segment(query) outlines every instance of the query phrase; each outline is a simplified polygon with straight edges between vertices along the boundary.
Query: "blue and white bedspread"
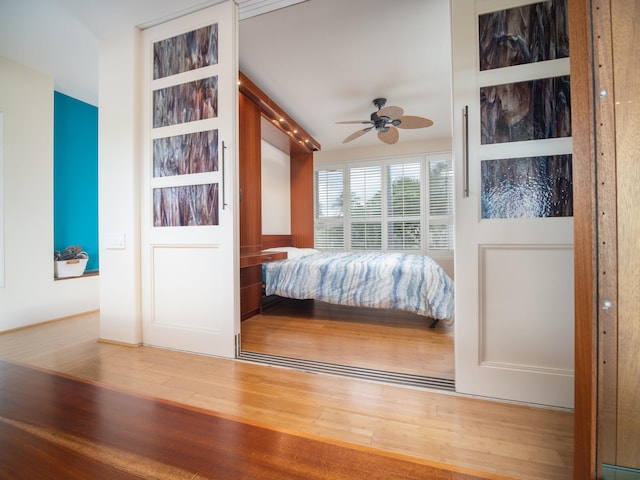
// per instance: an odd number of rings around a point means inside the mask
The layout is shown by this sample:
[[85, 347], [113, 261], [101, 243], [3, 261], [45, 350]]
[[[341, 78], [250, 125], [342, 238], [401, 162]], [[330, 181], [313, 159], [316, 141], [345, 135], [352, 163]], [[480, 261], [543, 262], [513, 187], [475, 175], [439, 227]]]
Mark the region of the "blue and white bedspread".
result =
[[439, 320], [453, 320], [454, 302], [454, 284], [439, 265], [429, 257], [423, 255], [374, 252], [350, 253], [320, 253], [264, 264], [265, 276], [265, 294], [297, 299], [312, 299], [342, 305], [376, 308], [405, 310]]

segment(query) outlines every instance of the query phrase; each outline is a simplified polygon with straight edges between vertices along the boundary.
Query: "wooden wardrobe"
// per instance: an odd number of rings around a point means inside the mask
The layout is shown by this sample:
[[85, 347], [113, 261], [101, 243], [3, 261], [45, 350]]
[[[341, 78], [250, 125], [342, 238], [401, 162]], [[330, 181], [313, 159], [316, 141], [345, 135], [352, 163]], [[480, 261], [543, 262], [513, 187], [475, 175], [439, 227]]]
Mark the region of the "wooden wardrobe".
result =
[[[259, 312], [262, 304], [262, 263], [286, 258], [286, 254], [264, 252], [263, 249], [276, 246], [292, 246], [303, 248], [314, 247], [313, 184], [313, 152], [320, 149], [319, 143], [309, 135], [256, 85], [240, 71], [239, 78], [239, 171], [240, 195], [240, 248], [241, 318], [245, 320]], [[262, 205], [261, 148], [263, 134], [261, 125], [264, 120], [268, 121], [278, 128], [289, 140], [290, 160], [291, 232], [284, 232], [280, 235], [263, 238], [262, 231]]]

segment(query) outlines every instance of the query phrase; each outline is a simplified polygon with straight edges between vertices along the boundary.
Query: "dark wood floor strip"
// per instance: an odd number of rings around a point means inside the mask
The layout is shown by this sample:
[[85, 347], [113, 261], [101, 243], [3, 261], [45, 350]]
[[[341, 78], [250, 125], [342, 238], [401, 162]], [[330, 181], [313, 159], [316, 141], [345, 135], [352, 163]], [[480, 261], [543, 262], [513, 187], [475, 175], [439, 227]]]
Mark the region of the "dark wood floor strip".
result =
[[177, 405], [116, 391], [54, 374], [0, 361], [0, 478], [6, 478], [125, 479], [138, 478], [311, 479], [424, 479], [470, 480], [499, 478], [495, 476], [476, 476], [368, 451], [297, 436], [184, 408]]

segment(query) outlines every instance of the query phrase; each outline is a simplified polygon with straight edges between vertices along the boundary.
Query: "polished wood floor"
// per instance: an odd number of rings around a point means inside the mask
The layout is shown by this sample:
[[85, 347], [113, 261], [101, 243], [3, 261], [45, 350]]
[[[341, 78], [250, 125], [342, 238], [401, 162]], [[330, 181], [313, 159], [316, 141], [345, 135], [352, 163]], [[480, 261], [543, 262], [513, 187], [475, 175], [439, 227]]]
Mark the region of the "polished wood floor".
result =
[[288, 299], [241, 323], [241, 344], [243, 350], [372, 369], [454, 380], [454, 357], [453, 326], [440, 321], [435, 328], [429, 328], [430, 320], [407, 312], [346, 307], [308, 300], [292, 300]]
[[97, 342], [99, 331], [98, 313], [77, 317], [0, 335], [0, 358], [58, 372], [121, 391], [163, 399], [216, 414], [221, 417], [325, 442], [369, 448], [416, 459], [420, 463], [437, 466], [450, 465], [453, 470], [465, 472], [480, 472], [520, 479], [571, 479], [573, 415], [569, 412], [547, 409], [324, 375], [146, 347], [133, 348]]
[[169, 402], [128, 394], [63, 376], [0, 361], [0, 477], [20, 479], [166, 479], [306, 479], [393, 479], [480, 480], [486, 478], [454, 471], [375, 451], [306, 438], [220, 417], [201, 410], [191, 409]]

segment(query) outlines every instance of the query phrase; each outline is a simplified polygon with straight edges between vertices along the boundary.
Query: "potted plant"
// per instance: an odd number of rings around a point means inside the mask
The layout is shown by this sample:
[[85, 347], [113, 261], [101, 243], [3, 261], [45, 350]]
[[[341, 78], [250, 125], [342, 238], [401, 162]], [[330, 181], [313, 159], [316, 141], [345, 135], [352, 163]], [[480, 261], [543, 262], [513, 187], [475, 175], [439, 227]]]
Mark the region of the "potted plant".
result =
[[55, 278], [79, 277], [83, 275], [89, 258], [87, 253], [83, 251], [81, 246], [77, 245], [73, 245], [65, 248], [64, 252], [56, 251], [54, 253], [54, 272]]

